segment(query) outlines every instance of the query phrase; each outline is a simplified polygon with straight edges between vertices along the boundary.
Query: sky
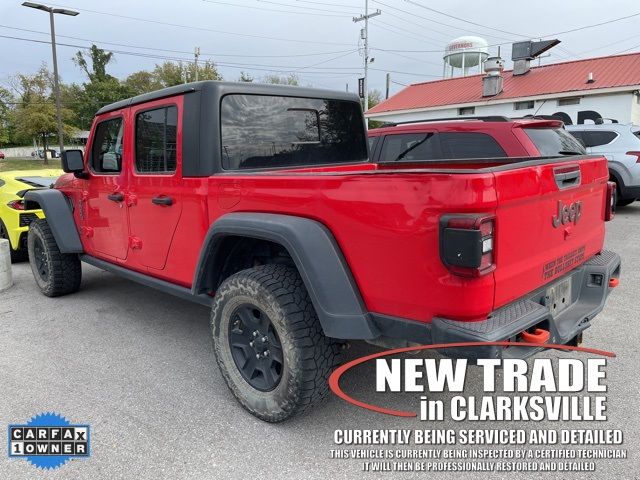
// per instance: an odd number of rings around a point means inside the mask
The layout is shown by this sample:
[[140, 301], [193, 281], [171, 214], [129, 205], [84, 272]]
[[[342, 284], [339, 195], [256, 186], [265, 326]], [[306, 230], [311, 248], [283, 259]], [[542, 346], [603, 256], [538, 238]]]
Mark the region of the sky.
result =
[[[76, 51], [93, 43], [115, 53], [115, 59], [107, 72], [121, 79], [138, 70], [149, 70], [166, 59], [192, 61], [194, 47], [200, 47], [201, 59], [214, 61], [225, 80], [236, 81], [243, 70], [258, 79], [268, 74], [296, 74], [303, 85], [341, 90], [357, 91], [358, 80], [363, 74], [362, 42], [359, 35], [364, 22], [354, 23], [353, 17], [365, 13], [365, 0], [75, 0], [57, 0], [49, 5], [77, 10], [81, 13], [75, 17], [56, 15], [59, 71], [63, 81], [81, 83], [88, 80], [71, 59]], [[509, 68], [512, 41], [557, 38], [563, 42], [541, 60], [542, 64], [640, 51], [640, 3], [635, 0], [538, 0], [534, 2], [494, 0], [369, 0], [369, 10], [383, 12], [369, 21], [370, 56], [369, 87], [384, 91], [386, 72], [391, 74], [391, 95], [409, 84], [442, 78], [444, 48], [451, 40], [464, 35], [480, 36], [488, 40], [490, 54], [497, 54], [498, 47]], [[21, 6], [22, 0], [0, 0], [0, 85], [7, 86], [15, 73], [33, 73], [44, 63], [51, 67], [51, 54], [48, 13]], [[629, 18], [588, 28], [583, 28], [634, 14]]]

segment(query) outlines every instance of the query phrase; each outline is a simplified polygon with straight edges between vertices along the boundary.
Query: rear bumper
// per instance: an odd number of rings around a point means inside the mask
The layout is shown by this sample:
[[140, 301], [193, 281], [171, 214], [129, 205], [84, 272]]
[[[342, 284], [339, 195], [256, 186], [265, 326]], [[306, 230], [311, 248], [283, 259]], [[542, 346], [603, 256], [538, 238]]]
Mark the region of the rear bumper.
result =
[[[477, 322], [466, 322], [443, 318], [434, 318], [431, 325], [392, 319], [385, 317], [374, 317], [376, 325], [384, 337], [404, 340], [417, 343], [446, 343], [473, 342], [519, 341], [519, 335], [524, 331], [533, 327], [541, 328], [549, 332], [548, 344], [565, 344], [578, 340], [582, 332], [589, 327], [592, 320], [603, 308], [606, 300], [611, 291], [610, 280], [619, 278], [621, 259], [615, 252], [603, 251], [566, 275], [543, 287], [495, 311], [485, 320]], [[485, 346], [487, 347], [453, 348], [443, 349], [442, 354], [460, 358], [525, 358], [534, 354], [543, 348], [513, 346], [507, 347]], [[566, 281], [571, 283], [571, 303], [563, 310], [556, 313], [547, 295], [550, 287]]]

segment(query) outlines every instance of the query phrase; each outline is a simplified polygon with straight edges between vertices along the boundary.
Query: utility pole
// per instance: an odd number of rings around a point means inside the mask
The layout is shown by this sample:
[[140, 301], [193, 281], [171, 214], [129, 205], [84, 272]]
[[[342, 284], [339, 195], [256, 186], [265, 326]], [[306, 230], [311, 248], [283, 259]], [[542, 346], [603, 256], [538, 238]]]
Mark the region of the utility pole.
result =
[[370, 18], [380, 15], [382, 12], [378, 9], [370, 14], [368, 8], [368, 0], [365, 0], [365, 14], [358, 17], [354, 17], [352, 21], [357, 22], [364, 21], [364, 28], [361, 35], [364, 41], [364, 80], [363, 84], [364, 96], [364, 112], [368, 111], [368, 70], [369, 58], [368, 35], [368, 22]]
[[386, 88], [385, 99], [388, 99], [389, 97], [390, 84], [391, 80], [390, 73], [387, 73], [386, 76]]
[[195, 63], [195, 80], [197, 83], [198, 79], [198, 61], [200, 54], [200, 47], [195, 47], [194, 53]]
[[[59, 82], [56, 47], [54, 14], [61, 14], [71, 16], [76, 16], [80, 13], [78, 12], [62, 8], [54, 8], [41, 4], [30, 2], [23, 2], [23, 6], [40, 10], [49, 13], [50, 19], [50, 29], [52, 50], [54, 77], [54, 92], [56, 104], [56, 110], [58, 137], [59, 143], [60, 155], [62, 155], [64, 148], [63, 128]], [[44, 153], [44, 164], [48, 163], [46, 150]]]

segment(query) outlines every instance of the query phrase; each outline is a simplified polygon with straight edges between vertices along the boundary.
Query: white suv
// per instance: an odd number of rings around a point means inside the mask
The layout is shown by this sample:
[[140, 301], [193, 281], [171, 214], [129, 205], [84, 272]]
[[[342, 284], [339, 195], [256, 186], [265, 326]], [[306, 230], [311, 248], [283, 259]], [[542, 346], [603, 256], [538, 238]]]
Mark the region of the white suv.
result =
[[640, 197], [640, 126], [611, 123], [609, 124], [591, 124], [567, 125], [566, 129], [574, 136], [583, 142], [589, 154], [600, 154], [606, 156], [609, 162], [610, 179], [617, 184], [618, 206], [628, 205]]

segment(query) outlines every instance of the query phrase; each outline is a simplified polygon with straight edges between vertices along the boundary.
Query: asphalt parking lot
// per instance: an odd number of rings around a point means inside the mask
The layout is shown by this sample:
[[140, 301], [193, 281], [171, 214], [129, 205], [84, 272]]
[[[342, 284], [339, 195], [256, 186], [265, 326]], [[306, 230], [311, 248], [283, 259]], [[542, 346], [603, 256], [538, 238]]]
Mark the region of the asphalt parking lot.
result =
[[[233, 399], [216, 367], [209, 338], [207, 309], [116, 277], [85, 265], [82, 291], [72, 296], [55, 299], [46, 298], [38, 292], [27, 263], [14, 265], [14, 287], [0, 294], [0, 428], [12, 423], [23, 423], [36, 413], [55, 410], [76, 423], [90, 423], [92, 430], [92, 457], [85, 461], [73, 461], [56, 471], [41, 472], [25, 461], [6, 459], [6, 436], [0, 434], [0, 479], [63, 478], [302, 478], [309, 479], [377, 477], [361, 473], [360, 461], [330, 459], [334, 430], [341, 428], [431, 428], [414, 419], [399, 419], [358, 409], [333, 396], [308, 414], [279, 425], [268, 425], [247, 414]], [[614, 221], [608, 225], [606, 247], [619, 253], [623, 260], [622, 282], [585, 336], [585, 345], [617, 353], [607, 368], [608, 402], [606, 425], [590, 425], [585, 428], [622, 428], [630, 458], [626, 460], [600, 460], [597, 473], [572, 473], [569, 478], [639, 478], [640, 416], [638, 412], [640, 354], [637, 347], [640, 288], [640, 203], [620, 209]], [[343, 389], [361, 398], [371, 397], [373, 368], [368, 366], [344, 378]], [[497, 422], [481, 426], [450, 422], [437, 428], [559, 428], [550, 422], [542, 424]], [[402, 474], [406, 478], [477, 478], [477, 473], [426, 473]], [[376, 351], [375, 347], [356, 343], [347, 353], [348, 359]], [[415, 396], [400, 397], [395, 407], [414, 406]], [[531, 473], [505, 474], [503, 478], [531, 478]], [[559, 357], [567, 354], [552, 352], [548, 356]], [[478, 384], [470, 382], [468, 395]]]

